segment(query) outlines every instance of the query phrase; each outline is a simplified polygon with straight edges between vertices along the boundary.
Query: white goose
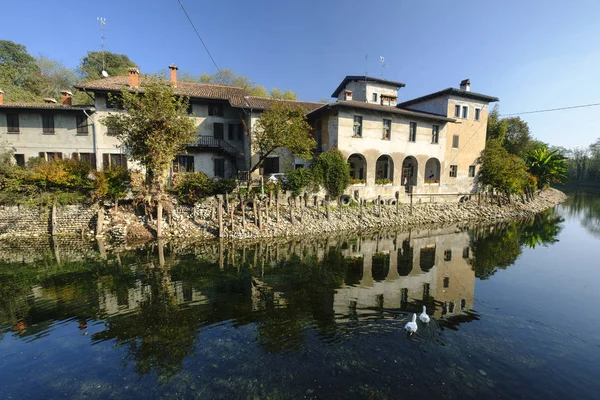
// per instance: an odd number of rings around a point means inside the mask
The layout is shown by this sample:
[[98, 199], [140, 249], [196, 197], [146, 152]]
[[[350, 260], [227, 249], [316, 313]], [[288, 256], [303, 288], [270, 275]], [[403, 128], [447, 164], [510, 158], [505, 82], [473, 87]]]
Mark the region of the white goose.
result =
[[426, 306], [423, 306], [423, 310], [421, 314], [419, 316], [419, 320], [424, 323], [428, 323], [430, 322], [430, 318], [427, 314], [426, 311]]
[[405, 330], [409, 336], [413, 334], [417, 331], [418, 328], [416, 322], [416, 314], [413, 313], [412, 317], [412, 321], [407, 323], [405, 326]]

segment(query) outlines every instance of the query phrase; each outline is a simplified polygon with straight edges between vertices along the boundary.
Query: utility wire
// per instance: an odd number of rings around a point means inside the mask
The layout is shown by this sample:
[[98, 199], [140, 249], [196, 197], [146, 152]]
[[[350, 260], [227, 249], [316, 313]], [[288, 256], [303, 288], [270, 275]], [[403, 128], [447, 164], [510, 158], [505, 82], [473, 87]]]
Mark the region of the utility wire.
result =
[[514, 113], [506, 114], [502, 114], [499, 116], [503, 117], [517, 115], [518, 115], [547, 112], [557, 111], [570, 109], [581, 108], [587, 107], [600, 106], [600, 103], [590, 103], [592, 104], [588, 104], [572, 106], [558, 108], [530, 111]]
[[199, 39], [204, 47], [212, 62], [215, 66], [218, 72], [222, 72], [221, 71], [206, 45], [195, 26], [183, 5], [180, 0], [177, 0], [182, 10], [183, 11]]

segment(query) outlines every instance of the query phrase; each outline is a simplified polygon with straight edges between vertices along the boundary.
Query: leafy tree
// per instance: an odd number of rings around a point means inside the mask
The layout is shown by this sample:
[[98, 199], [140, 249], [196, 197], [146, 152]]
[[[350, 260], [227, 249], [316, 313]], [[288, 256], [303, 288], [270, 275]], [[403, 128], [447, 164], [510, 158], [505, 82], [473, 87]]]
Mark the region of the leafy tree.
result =
[[271, 154], [278, 149], [284, 148], [293, 156], [309, 160], [312, 156], [312, 152], [316, 146], [316, 142], [311, 134], [311, 128], [306, 119], [306, 115], [305, 110], [301, 107], [280, 102], [276, 102], [273, 106], [263, 112], [257, 122], [252, 143], [252, 148], [258, 156], [258, 159], [249, 172], [252, 172], [261, 166], [265, 159]]
[[488, 117], [487, 132], [486, 134], [487, 140], [496, 139], [506, 148], [509, 153], [524, 157], [531, 150], [537, 146], [530, 133], [528, 124], [519, 117], [501, 118], [499, 112], [499, 108], [497, 104]]
[[78, 68], [78, 73], [81, 79], [86, 80], [93, 80], [102, 78], [101, 71], [104, 69], [111, 76], [126, 75], [130, 67], [136, 67], [136, 65], [127, 55], [108, 52], [88, 51], [87, 55], [82, 58]]
[[558, 150], [550, 151], [545, 147], [540, 147], [528, 153], [526, 160], [525, 160], [530, 173], [536, 177], [538, 188], [545, 188], [551, 183], [565, 183], [567, 180], [567, 164], [564, 156], [558, 153]]
[[130, 172], [128, 169], [120, 167], [113, 167], [96, 173], [96, 187], [93, 193], [93, 197], [100, 198], [107, 198], [115, 202], [115, 203], [126, 195], [128, 186], [131, 180]]
[[275, 98], [273, 99], [288, 100], [297, 100], [298, 94], [288, 89], [282, 92], [282, 91], [277, 88], [272, 88], [270, 92], [270, 97]]
[[350, 167], [343, 155], [338, 149], [334, 148], [326, 152], [321, 153], [311, 167], [315, 181], [323, 186], [330, 198], [339, 198], [350, 183]]
[[527, 171], [525, 163], [522, 159], [510, 153], [500, 144], [499, 140], [492, 140], [488, 141], [478, 161], [481, 165], [478, 175], [478, 181], [481, 185], [490, 187], [504, 194], [510, 203], [510, 194], [522, 193], [530, 180]]
[[313, 172], [312, 168], [299, 168], [287, 173], [286, 176], [287, 180], [287, 187], [291, 190], [294, 197], [299, 196], [306, 187], [309, 186], [314, 179]]
[[25, 46], [11, 41], [4, 40], [0, 40], [0, 88], [4, 90], [6, 101], [34, 101], [39, 99], [40, 95], [39, 85], [41, 74], [35, 58], [28, 53]]
[[116, 132], [118, 137], [132, 159], [139, 162], [146, 170], [146, 181], [151, 195], [158, 206], [158, 225], [157, 234], [161, 234], [160, 222], [162, 217], [162, 199], [165, 189], [168, 174], [172, 161], [177, 154], [185, 150], [186, 145], [195, 139], [195, 121], [187, 115], [188, 99], [175, 95], [172, 87], [155, 80], [147, 80], [142, 86], [140, 91], [129, 91], [128, 88], [123, 88], [120, 95], [126, 113], [112, 113], [102, 121], [105, 125]]

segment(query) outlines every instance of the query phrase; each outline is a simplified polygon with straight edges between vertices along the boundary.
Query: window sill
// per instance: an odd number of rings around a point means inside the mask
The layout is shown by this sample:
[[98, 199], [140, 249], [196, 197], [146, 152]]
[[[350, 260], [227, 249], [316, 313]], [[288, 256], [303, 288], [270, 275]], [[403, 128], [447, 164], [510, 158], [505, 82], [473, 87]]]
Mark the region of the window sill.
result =
[[438, 142], [431, 142], [430, 144], [438, 145], [440, 143]]
[[438, 183], [430, 183], [426, 182], [425, 181], [424, 186], [440, 186], [440, 185], [439, 181]]
[[89, 136], [89, 133], [77, 133], [76, 136]]
[[13, 132], [7, 131], [7, 134], [16, 135], [16, 134], [20, 134], [20, 131], [16, 132]]
[[362, 138], [362, 135], [352, 135], [352, 138]]
[[42, 132], [43, 135], [55, 135], [55, 132]]
[[352, 184], [349, 186], [358, 187], [364, 187], [367, 185], [364, 183], [355, 183], [357, 184]]

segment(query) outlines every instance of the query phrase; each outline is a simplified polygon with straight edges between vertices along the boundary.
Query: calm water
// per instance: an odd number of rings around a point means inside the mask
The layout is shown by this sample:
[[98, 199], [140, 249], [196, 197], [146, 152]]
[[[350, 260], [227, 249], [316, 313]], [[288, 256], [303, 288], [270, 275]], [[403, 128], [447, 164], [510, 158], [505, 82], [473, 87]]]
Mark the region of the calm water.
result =
[[[567, 203], [527, 221], [484, 227], [456, 227], [294, 241], [221, 246], [217, 243], [188, 245], [162, 244], [116, 253], [106, 252], [102, 247], [63, 239], [0, 244], [0, 398], [262, 398], [512, 398], [598, 398], [600, 390], [600, 290], [600, 196], [576, 194]], [[402, 331], [407, 320], [424, 305], [434, 320], [427, 326], [419, 323], [419, 331], [409, 339]]]

